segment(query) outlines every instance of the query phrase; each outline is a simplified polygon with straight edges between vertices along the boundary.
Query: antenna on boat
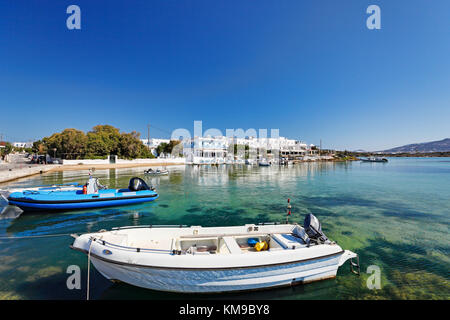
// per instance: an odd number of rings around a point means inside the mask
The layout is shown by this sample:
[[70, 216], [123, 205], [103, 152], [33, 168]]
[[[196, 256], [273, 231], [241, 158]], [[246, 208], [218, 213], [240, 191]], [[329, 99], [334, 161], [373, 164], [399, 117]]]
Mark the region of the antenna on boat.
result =
[[291, 209], [292, 207], [290, 203], [290, 198], [288, 198], [287, 203], [288, 201], [287, 209], [286, 224], [290, 223], [289, 222], [289, 219], [288, 221], [290, 214], [291, 216]]

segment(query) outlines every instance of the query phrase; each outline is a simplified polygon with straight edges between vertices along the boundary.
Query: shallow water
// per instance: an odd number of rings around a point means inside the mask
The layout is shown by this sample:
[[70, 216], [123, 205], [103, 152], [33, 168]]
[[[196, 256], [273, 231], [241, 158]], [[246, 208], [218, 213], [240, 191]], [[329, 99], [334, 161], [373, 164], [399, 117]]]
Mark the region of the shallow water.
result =
[[[294, 287], [247, 293], [214, 295], [185, 295], [165, 293], [136, 288], [125, 284], [112, 284], [91, 267], [90, 283], [91, 299], [172, 299], [176, 298], [249, 299], [450, 299], [449, 219], [450, 213], [450, 158], [391, 158], [388, 163], [305, 163], [287, 167], [210, 166], [194, 167], [169, 167], [170, 175], [145, 179], [157, 188], [161, 198], [152, 203], [67, 213], [22, 214], [17, 219], [0, 219], [0, 299], [84, 299], [86, 295], [87, 256], [68, 248], [73, 239], [68, 236], [20, 239], [16, 237], [59, 234], [82, 233], [126, 225], [179, 224], [209, 226], [281, 221], [285, 221], [287, 198], [291, 198], [292, 214], [289, 220], [303, 224], [304, 215], [311, 212], [318, 217], [327, 236], [345, 248], [359, 253], [362, 275], [358, 277], [350, 273], [348, 263], [339, 269], [338, 278]], [[88, 171], [67, 171], [36, 176], [0, 186], [28, 186], [56, 183], [85, 182]], [[144, 168], [95, 170], [101, 182], [113, 188], [127, 186], [129, 178], [142, 175]], [[68, 265], [78, 265], [81, 269], [83, 287], [79, 290], [69, 290], [66, 285]], [[381, 271], [381, 290], [368, 290], [366, 283], [369, 276], [366, 271], [370, 265], [377, 265]]]

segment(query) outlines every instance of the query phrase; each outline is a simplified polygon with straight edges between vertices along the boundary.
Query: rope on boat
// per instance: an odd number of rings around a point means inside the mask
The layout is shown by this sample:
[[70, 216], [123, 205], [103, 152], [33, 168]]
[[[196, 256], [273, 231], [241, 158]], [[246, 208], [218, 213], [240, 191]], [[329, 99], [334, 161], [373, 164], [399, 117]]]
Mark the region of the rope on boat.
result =
[[16, 236], [4, 237], [0, 237], [0, 240], [4, 240], [21, 239], [40, 238], [52, 237], [65, 236], [71, 236], [72, 233], [65, 233], [63, 234], [53, 234], [41, 235], [23, 236]]
[[86, 300], [89, 300], [89, 293], [90, 285], [89, 287], [90, 279], [90, 256], [91, 250], [93, 239], [91, 239], [88, 252], [88, 262], [87, 279], [87, 296]]

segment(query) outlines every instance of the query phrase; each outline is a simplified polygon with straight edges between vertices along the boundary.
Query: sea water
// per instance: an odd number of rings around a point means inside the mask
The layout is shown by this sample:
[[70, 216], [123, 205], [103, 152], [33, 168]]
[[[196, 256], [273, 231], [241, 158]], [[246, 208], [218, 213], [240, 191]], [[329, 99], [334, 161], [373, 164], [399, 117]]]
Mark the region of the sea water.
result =
[[[97, 170], [93, 173], [109, 188], [125, 188], [130, 178], [135, 176], [142, 177], [150, 184], [156, 187], [160, 197], [157, 201], [138, 205], [59, 213], [22, 214], [17, 219], [0, 219], [0, 299], [82, 299], [86, 298], [87, 256], [68, 247], [74, 240], [67, 234], [92, 232], [119, 226], [158, 224], [216, 226], [242, 225], [247, 223], [286, 222], [287, 198], [292, 206], [289, 221], [302, 224], [306, 214], [313, 213], [321, 222], [325, 234], [344, 248], [355, 252], [360, 256], [361, 276], [356, 276], [350, 272], [348, 262], [340, 268], [336, 278], [299, 286], [255, 292], [201, 296], [158, 292], [109, 282], [92, 267], [90, 277], [90, 295], [92, 299], [222, 299], [450, 299], [449, 223], [450, 219], [450, 158], [390, 158], [388, 163], [335, 162], [305, 163], [289, 166], [260, 167], [243, 165], [189, 166], [169, 167], [170, 176], [145, 177], [143, 168]], [[48, 173], [1, 185], [0, 188], [74, 182], [84, 183], [88, 176], [88, 171], [65, 171]], [[81, 288], [69, 290], [66, 283], [68, 266], [79, 266], [81, 273]], [[379, 275], [379, 289], [374, 288], [375, 276]], [[380, 274], [372, 273], [375, 267]]]

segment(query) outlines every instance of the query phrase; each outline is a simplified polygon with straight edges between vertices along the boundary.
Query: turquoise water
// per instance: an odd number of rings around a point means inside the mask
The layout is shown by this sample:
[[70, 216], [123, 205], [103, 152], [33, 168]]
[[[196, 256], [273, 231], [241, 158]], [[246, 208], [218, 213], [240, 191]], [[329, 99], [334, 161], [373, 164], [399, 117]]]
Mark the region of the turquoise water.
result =
[[[91, 299], [171, 299], [175, 298], [234, 299], [450, 299], [449, 221], [450, 213], [450, 158], [391, 158], [388, 163], [305, 163], [287, 167], [208, 166], [196, 167], [170, 167], [171, 175], [145, 179], [157, 188], [160, 197], [156, 202], [138, 205], [68, 213], [36, 214], [24, 214], [15, 219], [0, 219], [0, 295], [0, 299], [84, 299], [86, 295], [87, 256], [68, 248], [73, 239], [68, 236], [46, 238], [4, 239], [4, 237], [17, 237], [88, 232], [128, 225], [165, 224], [180, 224], [210, 226], [280, 221], [285, 221], [287, 197], [293, 205], [291, 220], [303, 224], [304, 215], [311, 212], [318, 217], [327, 236], [345, 248], [358, 252], [363, 274], [359, 277], [350, 273], [348, 263], [340, 268], [337, 278], [295, 287], [246, 293], [219, 295], [185, 295], [157, 292], [109, 282], [91, 267]], [[84, 182], [87, 177], [87, 170], [50, 173], [17, 181], [0, 187], [73, 182]], [[102, 183], [114, 188], [127, 186], [129, 178], [142, 175], [144, 168], [99, 170], [94, 173]], [[77, 265], [82, 269], [81, 290], [69, 290], [66, 286], [68, 265]], [[366, 271], [369, 265], [378, 265], [381, 271], [381, 290], [368, 290], [366, 283], [369, 276]]]

